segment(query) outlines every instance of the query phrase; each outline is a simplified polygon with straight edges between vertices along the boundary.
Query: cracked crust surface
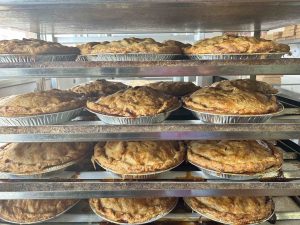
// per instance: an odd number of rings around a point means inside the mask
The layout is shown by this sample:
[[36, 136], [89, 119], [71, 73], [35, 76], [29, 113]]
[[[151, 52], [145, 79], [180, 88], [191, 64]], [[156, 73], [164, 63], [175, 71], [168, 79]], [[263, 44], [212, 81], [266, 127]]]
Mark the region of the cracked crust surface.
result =
[[0, 217], [6, 220], [17, 223], [31, 223], [40, 221], [44, 221], [52, 218], [66, 210], [77, 202], [79, 200], [0, 200]]
[[0, 41], [0, 54], [24, 54], [33, 55], [54, 54], [79, 54], [79, 49], [75, 47], [72, 47], [64, 46], [58, 43], [53, 42], [49, 42], [41, 40], [33, 39], [25, 39], [25, 38], [21, 40], [13, 39], [15, 40], [4, 40]]
[[235, 54], [250, 53], [248, 54], [255, 53], [275, 53], [277, 52], [288, 53], [290, 50], [289, 46], [284, 44], [280, 44], [273, 41], [260, 38], [241, 36], [232, 35], [228, 35], [224, 34], [226, 35], [219, 36], [198, 41], [194, 45], [190, 47], [184, 48], [184, 53], [187, 54]]
[[69, 162], [81, 159], [89, 153], [92, 147], [90, 143], [83, 143], [78, 142], [74, 143], [12, 143], [5, 145], [0, 148], [0, 172], [11, 172], [20, 174], [25, 173], [40, 172], [47, 169], [65, 164]]
[[280, 109], [279, 105], [275, 96], [265, 95], [259, 92], [253, 92], [235, 87], [228, 88], [223, 86], [219, 86], [215, 87], [205, 87], [195, 92], [189, 96], [183, 98], [183, 103], [189, 108], [201, 112], [208, 112], [220, 114], [252, 115], [273, 113], [278, 111]]
[[220, 172], [242, 174], [247, 174], [263, 172], [271, 168], [280, 168], [283, 162], [283, 158], [282, 153], [279, 148], [267, 142], [262, 141], [238, 140], [213, 140], [209, 141], [189, 141], [187, 145], [188, 146], [187, 159], [192, 163], [208, 169]]
[[150, 116], [156, 115], [170, 110], [176, 107], [180, 104], [177, 98], [163, 93], [155, 90], [149, 87], [143, 86], [141, 87], [136, 87], [123, 90], [111, 95], [100, 98], [97, 102], [88, 101], [87, 106], [90, 110], [108, 115], [121, 116], [129, 117]]
[[103, 79], [99, 80], [98, 80], [87, 83], [82, 84], [75, 86], [69, 90], [79, 94], [83, 94], [86, 97], [100, 97], [110, 95], [115, 93], [121, 90], [128, 89], [126, 88], [130, 87], [120, 82], [107, 81]]
[[90, 205], [94, 210], [98, 214], [103, 217], [115, 222], [126, 223], [130, 224], [135, 223], [141, 223], [146, 222], [155, 218], [168, 212], [173, 208], [177, 201], [177, 198], [104, 198], [96, 199], [94, 198], [89, 200]]
[[161, 81], [159, 82], [151, 83], [146, 86], [148, 86], [152, 88], [165, 93], [166, 94], [174, 96], [180, 97], [193, 92], [199, 89], [200, 89], [200, 87], [191, 82], [179, 82], [165, 81]]
[[119, 53], [125, 54], [128, 53], [143, 53], [166, 54], [181, 54], [182, 52], [181, 48], [183, 44], [181, 42], [173, 41], [169, 41], [162, 43], [158, 42], [151, 38], [136, 38], [133, 37], [129, 38], [124, 38], [123, 40], [115, 41], [107, 42], [109, 41], [101, 42], [92, 42], [88, 43], [78, 46], [81, 51], [81, 54], [85, 55], [90, 54]]
[[259, 92], [266, 95], [275, 94], [279, 93], [278, 92], [278, 90], [272, 87], [273, 86], [265, 82], [248, 79], [237, 79], [235, 80], [226, 80], [218, 82], [212, 84], [211, 87], [216, 87], [225, 90], [231, 90], [235, 87], [245, 91], [254, 92]]
[[84, 106], [85, 102], [79, 94], [70, 91], [54, 89], [47, 91], [34, 92], [18, 95], [14, 95], [6, 97], [0, 99], [0, 116], [9, 117], [27, 116], [32, 115], [37, 115], [51, 113], [61, 112], [70, 110], [80, 108]]
[[106, 168], [110, 169], [115, 172], [119, 174], [139, 174], [166, 170], [173, 167], [178, 165], [184, 160], [185, 156], [185, 147], [182, 142], [172, 141], [109, 141], [104, 143], [100, 142], [95, 146], [94, 151], [94, 160], [98, 162]]
[[211, 218], [225, 223], [239, 225], [244, 225], [249, 224], [256, 223], [265, 219], [269, 217], [273, 210], [273, 204], [269, 197], [223, 197], [197, 197], [185, 198], [185, 200], [189, 206], [198, 212], [205, 216], [206, 215]]

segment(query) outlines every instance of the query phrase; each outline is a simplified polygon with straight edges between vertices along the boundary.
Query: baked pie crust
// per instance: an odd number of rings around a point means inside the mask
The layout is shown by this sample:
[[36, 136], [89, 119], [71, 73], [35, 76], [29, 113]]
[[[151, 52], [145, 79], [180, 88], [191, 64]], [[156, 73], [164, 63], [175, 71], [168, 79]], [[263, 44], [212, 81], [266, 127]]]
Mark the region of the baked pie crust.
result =
[[54, 89], [52, 90], [37, 92], [33, 92], [24, 94], [8, 96], [0, 99], [0, 116], [7, 117], [14, 117], [23, 116], [36, 115], [66, 111], [83, 107], [85, 103], [84, 99], [81, 98], [81, 95], [70, 91]]
[[254, 115], [273, 113], [279, 111], [280, 107], [277, 101], [275, 96], [269, 95], [265, 95], [261, 93], [257, 92], [253, 92], [246, 90], [240, 89], [236, 87], [229, 88], [221, 86], [216, 87], [205, 87], [195, 92], [189, 96], [183, 98], [183, 101], [186, 107], [190, 108], [190, 109], [202, 112], [207, 112], [219, 114]]
[[105, 168], [109, 169], [119, 174], [140, 174], [152, 172], [157, 172], [166, 170], [174, 167], [180, 164], [184, 160], [185, 156], [185, 147], [183, 142], [171, 141], [109, 141], [104, 143], [100, 141], [94, 148], [94, 153], [93, 160], [97, 161], [101, 165]]
[[174, 42], [169, 41], [165, 43], [156, 42], [153, 38], [136, 38], [132, 37], [130, 38], [124, 38], [123, 40], [108, 42], [107, 41], [103, 42], [92, 42], [77, 46], [81, 51], [81, 55], [94, 54], [117, 53], [125, 54], [128, 53], [143, 53], [166, 54], [181, 54], [182, 52], [181, 47], [178, 42], [174, 41]]
[[149, 87], [142, 86], [140, 87], [136, 87], [123, 90], [111, 95], [105, 97], [101, 97], [98, 101], [94, 102], [88, 101], [87, 106], [90, 110], [104, 114], [109, 115], [129, 117], [152, 116], [168, 111], [175, 108], [179, 106], [180, 104], [177, 98], [163, 93], [155, 90]]
[[274, 207], [272, 200], [268, 197], [227, 197], [195, 197], [185, 198], [185, 202], [194, 210], [200, 213], [204, 216], [205, 215], [211, 219], [214, 219], [218, 221], [221, 221], [227, 224], [242, 225], [251, 224], [263, 221], [263, 220], [268, 218], [273, 213]]
[[165, 93], [166, 94], [180, 97], [193, 92], [199, 89], [200, 89], [200, 87], [191, 82], [179, 82], [165, 81], [161, 81], [159, 82], [151, 83], [146, 86], [148, 86], [152, 88]]
[[86, 97], [100, 97], [105, 96], [116, 93], [117, 92], [121, 90], [129, 88], [128, 87], [128, 86], [120, 82], [117, 82], [107, 81], [103, 79], [99, 80], [98, 80], [83, 84], [77, 85], [70, 89], [72, 91], [79, 94], [83, 94]]
[[49, 42], [41, 40], [33, 39], [25, 39], [25, 38], [21, 40], [13, 39], [15, 40], [4, 40], [0, 41], [0, 54], [22, 54], [33, 55], [54, 54], [76, 54], [76, 55], [80, 53], [79, 49], [75, 47], [72, 47], [64, 46], [58, 43], [53, 42]]
[[247, 53], [245, 54], [260, 53], [274, 53], [278, 52], [287, 53], [291, 50], [288, 45], [276, 43], [273, 41], [260, 38], [241, 36], [232, 35], [224, 34], [226, 35], [219, 36], [198, 41], [193, 46], [185, 48], [183, 50], [185, 54], [242, 54]]
[[82, 143], [78, 142], [76, 143], [11, 143], [0, 147], [0, 172], [6, 172], [20, 174], [40, 172], [50, 168], [63, 165], [70, 162], [82, 159], [89, 153], [92, 147], [90, 143]]
[[90, 205], [94, 212], [105, 219], [116, 222], [121, 223], [126, 223], [130, 224], [147, 222], [167, 213], [172, 210], [177, 202], [177, 198], [105, 198], [95, 199], [95, 198], [89, 200]]
[[16, 223], [33, 223], [50, 219], [62, 213], [69, 208], [75, 204], [79, 200], [0, 200], [0, 218], [9, 221]]
[[283, 156], [281, 150], [268, 142], [251, 140], [211, 140], [209, 141], [188, 141], [187, 144], [188, 151], [187, 152], [187, 159], [192, 163], [201, 167], [220, 172], [242, 174], [247, 174], [264, 172], [271, 168], [280, 168], [283, 162]]
[[259, 92], [263, 94], [269, 95], [270, 94], [277, 94], [278, 92], [278, 90], [272, 87], [273, 86], [263, 81], [259, 81], [248, 79], [238, 79], [236, 80], [225, 80], [218, 82], [212, 84], [211, 87], [216, 87], [225, 90], [231, 90], [235, 87], [245, 91], [254, 92]]

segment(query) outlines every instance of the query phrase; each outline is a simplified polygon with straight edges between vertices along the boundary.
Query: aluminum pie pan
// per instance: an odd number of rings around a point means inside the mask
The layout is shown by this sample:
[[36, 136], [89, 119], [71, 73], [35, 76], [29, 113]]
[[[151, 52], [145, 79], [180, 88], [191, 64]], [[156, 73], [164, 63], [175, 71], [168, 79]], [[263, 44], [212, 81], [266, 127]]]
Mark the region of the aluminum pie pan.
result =
[[195, 60], [246, 60], [265, 59], [278, 59], [282, 58], [282, 56], [290, 53], [285, 52], [282, 52], [278, 53], [263, 53], [243, 54], [189, 54], [187, 55], [190, 59]]
[[73, 203], [75, 204], [72, 204], [64, 210], [61, 212], [52, 217], [45, 219], [40, 220], [32, 222], [23, 222], [15, 221], [11, 221], [2, 217], [0, 213], [0, 219], [6, 222], [16, 224], [35, 224], [40, 223], [54, 219], [60, 216], [68, 211], [80, 202], [80, 200], [78, 200]]
[[34, 179], [39, 178], [47, 178], [51, 177], [56, 176], [65, 170], [69, 167], [76, 164], [80, 162], [88, 156], [88, 154], [78, 159], [74, 160], [58, 166], [54, 166], [43, 170], [41, 171], [32, 172], [24, 173], [4, 172], [0, 172], [0, 174], [6, 175], [9, 178], [15, 178], [13, 179], [22, 178], [30, 178]]
[[169, 214], [171, 212], [172, 212], [177, 205], [178, 203], [178, 199], [176, 199], [176, 201], [174, 203], [167, 212], [161, 214], [155, 217], [150, 220], [144, 222], [138, 223], [127, 223], [114, 221], [109, 219], [104, 216], [99, 214], [94, 208], [90, 203], [89, 205], [92, 210], [97, 216], [106, 221], [109, 222], [116, 224], [123, 225], [138, 225], [150, 223], [158, 220]]
[[63, 61], [75, 61], [77, 57], [77, 54], [53, 54], [35, 55], [15, 54], [0, 54], [0, 63], [19, 63], [38, 62], [44, 62]]
[[77, 57], [77, 61], [154, 61], [171, 60], [180, 59], [184, 56], [180, 54], [162, 54], [142, 53], [129, 53], [125, 54], [119, 53], [105, 53], [103, 54], [99, 54], [81, 55]]
[[186, 109], [192, 112], [192, 114], [200, 120], [207, 123], [227, 124], [230, 123], [263, 123], [270, 119], [272, 117], [278, 115], [282, 113], [284, 109], [284, 106], [280, 103], [279, 102], [279, 107], [280, 107], [279, 111], [272, 113], [265, 114], [251, 115], [236, 115], [232, 114], [232, 115], [228, 114], [228, 115], [224, 114], [220, 114], [208, 112], [202, 112], [191, 109], [187, 107], [183, 107]]
[[118, 176], [123, 179], [150, 179], [155, 177], [162, 173], [167, 172], [177, 167], [185, 161], [184, 159], [176, 165], [170, 168], [163, 170], [152, 172], [137, 174], [121, 174], [108, 168], [104, 166], [99, 162], [97, 160], [93, 159], [93, 162], [96, 162], [97, 164], [98, 165], [107, 171], [112, 173]]
[[[234, 225], [234, 223], [229, 223], [227, 222], [216, 218], [212, 215], [200, 212], [200, 211], [192, 207], [189, 203], [188, 198], [183, 198], [184, 202], [195, 212], [199, 214], [199, 215], [209, 219], [213, 221], [218, 222], [222, 224]], [[247, 224], [248, 225], [253, 225], [260, 224], [267, 221], [272, 218], [275, 213], [275, 204], [272, 198], [271, 197], [267, 197], [269, 202], [270, 200], [272, 205], [272, 210], [270, 214], [265, 218], [261, 220], [253, 221], [252, 222]]]
[[90, 112], [96, 114], [99, 119], [105, 123], [109, 124], [120, 125], [141, 125], [157, 123], [163, 122], [165, 120], [169, 117], [172, 112], [180, 108], [181, 106], [181, 104], [178, 105], [178, 106], [169, 111], [152, 116], [144, 116], [133, 118], [135, 117], [125, 117], [119, 116], [107, 115], [96, 112], [89, 109], [86, 109]]
[[72, 110], [54, 113], [35, 115], [31, 116], [11, 117], [0, 117], [0, 126], [34, 126], [45, 125], [58, 124], [63, 123], [69, 121], [79, 115], [83, 109], [84, 108], [78, 108]]
[[231, 173], [216, 171], [211, 169], [205, 168], [194, 163], [190, 161], [188, 162], [200, 169], [204, 174], [214, 177], [231, 180], [241, 181], [252, 180], [261, 178], [266, 175], [270, 173], [279, 171], [281, 169], [281, 165], [280, 167], [272, 167], [267, 169], [266, 171], [258, 173], [246, 174], [241, 174]]

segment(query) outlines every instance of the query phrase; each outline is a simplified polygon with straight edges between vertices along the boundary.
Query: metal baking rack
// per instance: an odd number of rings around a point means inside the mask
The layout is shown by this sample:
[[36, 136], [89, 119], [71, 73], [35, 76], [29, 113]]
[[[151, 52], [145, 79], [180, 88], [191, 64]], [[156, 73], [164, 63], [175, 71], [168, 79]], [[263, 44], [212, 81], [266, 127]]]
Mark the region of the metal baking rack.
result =
[[[227, 2], [220, 0], [121, 0], [100, 0], [64, 0], [33, 1], [17, 0], [13, 1], [3, 0], [0, 4], [0, 27], [10, 26], [23, 30], [36, 33], [40, 36], [48, 34], [75, 33], [79, 34], [94, 33], [187, 33], [234, 30], [243, 31], [259, 31], [272, 29], [286, 25], [300, 23], [300, 0], [258, 0], [254, 1], [234, 0]], [[294, 196], [300, 195], [299, 146], [289, 141], [282, 141], [278, 144], [286, 151], [283, 172], [284, 178], [268, 179], [240, 182], [208, 178], [194, 168], [190, 172], [176, 170], [162, 175], [155, 180], [143, 181], [122, 181], [103, 171], [67, 171], [63, 173], [64, 179], [7, 179], [1, 176], [0, 185], [0, 199], [57, 198], [81, 198], [117, 196], [182, 196], [209, 195], [245, 195], [250, 193], [254, 195]], [[264, 124], [204, 124], [197, 120], [190, 119], [180, 120], [169, 120], [164, 123], [145, 126], [115, 126], [104, 124], [98, 121], [76, 121], [60, 125], [29, 127], [0, 127], [0, 142], [37, 142], [70, 141], [138, 140], [149, 139], [153, 140], [216, 139], [266, 139], [278, 140], [299, 139], [300, 125], [298, 116], [288, 119], [276, 118]], [[5, 79], [29, 78], [92, 77], [110, 78], [115, 77], [145, 77], [198, 76], [276, 74], [296, 75], [300, 73], [300, 59], [275, 59], [277, 60], [200, 61], [188, 60], [141, 62], [65, 62], [0, 64], [0, 78]], [[87, 212], [83, 213], [72, 211], [52, 222], [58, 224], [80, 222], [99, 223], [94, 215]], [[300, 219], [298, 207], [295, 212], [276, 212], [277, 220]], [[172, 220], [186, 218], [193, 220], [199, 217], [189, 211], [188, 215], [171, 213], [167, 218]], [[77, 179], [69, 179], [69, 174], [76, 175]], [[199, 178], [204, 176], [205, 180]]]

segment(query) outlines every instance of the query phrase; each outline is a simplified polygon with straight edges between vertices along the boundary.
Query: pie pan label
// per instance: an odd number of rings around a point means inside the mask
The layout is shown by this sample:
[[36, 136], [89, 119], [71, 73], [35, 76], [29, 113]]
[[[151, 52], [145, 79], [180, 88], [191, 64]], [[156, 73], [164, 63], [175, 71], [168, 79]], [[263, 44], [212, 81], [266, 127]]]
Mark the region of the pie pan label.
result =
[[[167, 212], [161, 214], [155, 217], [150, 220], [139, 223], [130, 223], [132, 225], [137, 225], [150, 223], [160, 219], [167, 215], [172, 211], [173, 211], [175, 207], [176, 207], [178, 203], [178, 199], [176, 199], [176, 201], [174, 203]], [[98, 213], [95, 208], [94, 208], [92, 204], [90, 204], [90, 207], [94, 213], [102, 219], [109, 222], [116, 224], [123, 225], [129, 225], [129, 223], [120, 222], [114, 221], [107, 218], [103, 215]]]
[[233, 54], [190, 54], [186, 55], [191, 59], [196, 60], [246, 60], [265, 59], [280, 59], [283, 55], [288, 54], [290, 54], [287, 52], [281, 52], [277, 53], [257, 53]]
[[51, 220], [58, 217], [68, 211], [80, 202], [80, 200], [76, 200], [78, 201], [75, 201], [75, 203], [71, 205], [61, 212], [49, 218], [35, 221], [34, 222], [18, 221], [13, 221], [6, 219], [1, 216], [1, 213], [0, 215], [0, 219], [6, 222], [17, 224], [35, 224], [43, 222], [50, 220]]
[[77, 57], [77, 55], [75, 54], [53, 54], [35, 55], [15, 54], [0, 54], [0, 63], [18, 63], [37, 62], [44, 62], [63, 61], [75, 61]]
[[63, 123], [69, 121], [80, 114], [83, 109], [84, 108], [77, 108], [79, 109], [75, 109], [67, 111], [54, 113], [46, 114], [35, 115], [16, 117], [0, 117], [0, 126], [34, 126], [45, 125], [58, 124]]
[[87, 108], [88, 111], [95, 114], [99, 119], [105, 123], [109, 124], [122, 125], [138, 125], [149, 124], [158, 123], [162, 122], [167, 119], [168, 116], [174, 111], [180, 108], [181, 106], [181, 104], [179, 104], [179, 105], [170, 110], [166, 112], [162, 113], [152, 116], [144, 116], [133, 118], [135, 117], [127, 117], [108, 115], [102, 114], [91, 110]]
[[129, 53], [125, 54], [119, 53], [104, 53], [102, 54], [97, 54], [79, 55], [77, 59], [77, 61], [156, 61], [169, 60], [182, 59], [184, 55], [178, 54], [162, 54], [142, 53]]
[[227, 114], [221, 114], [210, 112], [203, 112], [192, 109], [185, 106], [182, 106], [186, 109], [192, 112], [195, 117], [204, 122], [209, 123], [227, 124], [228, 123], [263, 123], [270, 119], [271, 117], [281, 115], [284, 109], [284, 107], [280, 102], [279, 104], [279, 109], [277, 112], [265, 114], [251, 115], [237, 115], [231, 114], [233, 115]]
[[152, 172], [136, 174], [130, 173], [132, 174], [121, 174], [108, 168], [104, 166], [97, 160], [92, 157], [92, 161], [93, 163], [96, 162], [97, 164], [98, 165], [107, 171], [112, 173], [122, 178], [123, 179], [149, 179], [153, 178], [162, 173], [167, 172], [177, 167], [186, 160], [183, 159], [182, 161], [181, 161], [176, 165], [170, 168], [163, 170]]
[[[191, 206], [191, 205], [188, 198], [183, 198], [184, 202], [194, 211], [200, 215], [216, 222], [222, 223], [223, 224], [234, 225], [234, 223], [229, 223], [231, 222], [221, 220], [208, 213], [203, 213], [199, 210], [198, 210]], [[252, 221], [249, 223], [246, 224], [249, 225], [253, 225], [262, 223], [270, 219], [274, 215], [275, 211], [275, 206], [274, 202], [271, 197], [267, 197], [268, 199], [268, 201], [270, 201], [272, 205], [272, 209], [270, 214], [265, 218], [261, 220], [257, 221]]]

